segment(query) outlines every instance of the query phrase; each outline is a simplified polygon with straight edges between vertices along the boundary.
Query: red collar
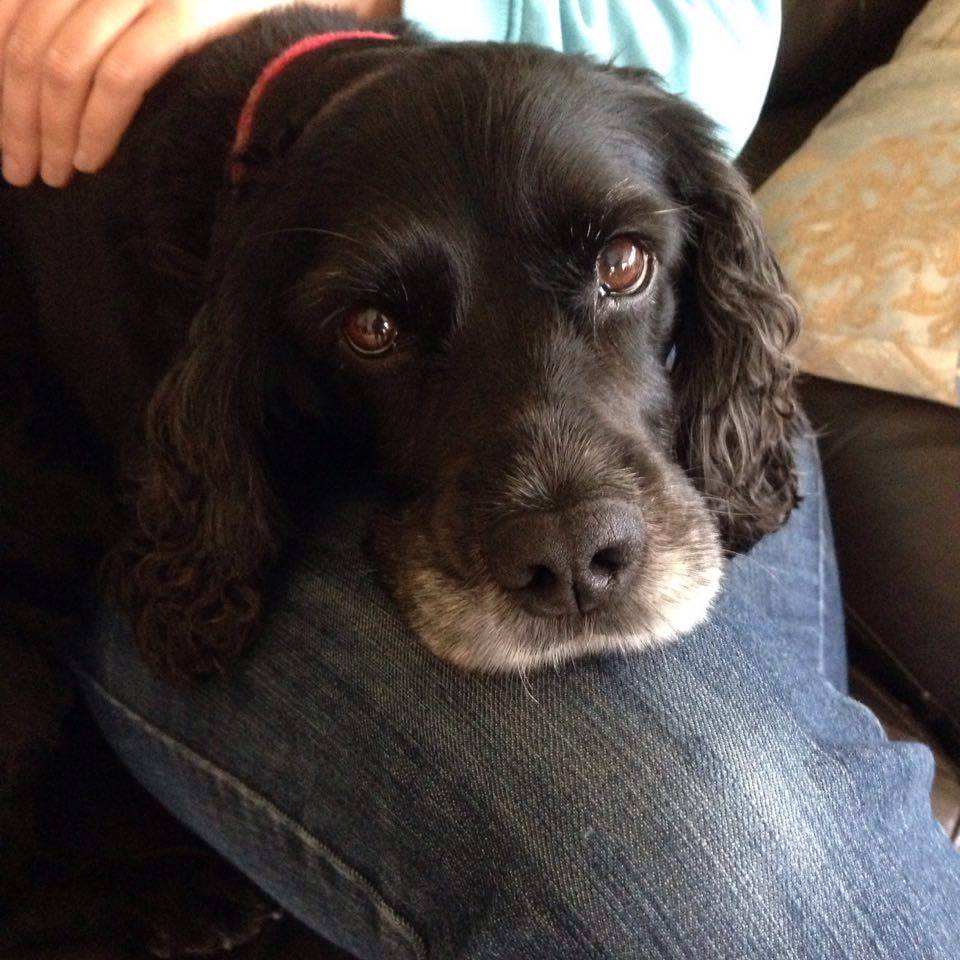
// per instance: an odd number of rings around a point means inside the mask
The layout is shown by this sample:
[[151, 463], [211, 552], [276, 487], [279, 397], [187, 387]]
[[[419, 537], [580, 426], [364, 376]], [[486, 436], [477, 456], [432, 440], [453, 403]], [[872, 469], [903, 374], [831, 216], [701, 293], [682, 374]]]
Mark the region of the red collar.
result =
[[249, 147], [257, 108], [269, 84], [291, 63], [305, 54], [335, 43], [351, 40], [368, 40], [391, 41], [398, 39], [395, 35], [379, 32], [357, 30], [331, 32], [306, 37], [286, 49], [269, 62], [260, 74], [249, 94], [239, 117], [231, 154], [231, 179], [235, 184], [243, 177], [243, 155]]

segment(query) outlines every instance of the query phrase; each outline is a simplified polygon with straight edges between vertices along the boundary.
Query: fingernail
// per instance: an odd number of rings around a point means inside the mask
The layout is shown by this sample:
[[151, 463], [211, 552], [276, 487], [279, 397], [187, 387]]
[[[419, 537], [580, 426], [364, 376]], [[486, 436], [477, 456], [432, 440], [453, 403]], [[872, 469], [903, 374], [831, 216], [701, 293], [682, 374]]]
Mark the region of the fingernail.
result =
[[70, 172], [69, 167], [46, 160], [43, 160], [41, 167], [41, 178], [45, 184], [51, 187], [62, 187], [68, 182]]
[[81, 172], [87, 173], [91, 173], [95, 172], [95, 167], [91, 156], [88, 151], [83, 148], [79, 148], [76, 153], [73, 159], [73, 164], [74, 168]]
[[25, 186], [29, 181], [25, 167], [14, 155], [4, 154], [2, 164], [2, 170], [4, 179], [10, 184], [16, 186]]

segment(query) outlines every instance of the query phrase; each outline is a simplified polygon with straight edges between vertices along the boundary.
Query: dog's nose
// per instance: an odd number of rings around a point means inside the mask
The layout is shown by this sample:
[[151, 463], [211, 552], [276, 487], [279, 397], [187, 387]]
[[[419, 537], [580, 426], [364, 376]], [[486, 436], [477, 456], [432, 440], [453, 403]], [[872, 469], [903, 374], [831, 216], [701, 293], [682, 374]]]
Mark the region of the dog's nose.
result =
[[601, 498], [555, 512], [530, 512], [508, 518], [493, 528], [487, 542], [488, 560], [493, 577], [499, 585], [515, 594], [530, 613], [541, 616], [585, 614], [607, 605], [632, 584], [639, 568], [644, 542], [644, 522], [639, 506]]

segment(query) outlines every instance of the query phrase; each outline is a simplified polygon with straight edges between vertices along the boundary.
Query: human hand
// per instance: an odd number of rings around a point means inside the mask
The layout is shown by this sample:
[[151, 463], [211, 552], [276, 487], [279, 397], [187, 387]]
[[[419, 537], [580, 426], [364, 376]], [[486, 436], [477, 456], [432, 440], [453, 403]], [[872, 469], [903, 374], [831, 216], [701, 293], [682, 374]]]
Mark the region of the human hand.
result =
[[[147, 91], [179, 56], [195, 45], [237, 27], [244, 19], [270, 7], [283, 5], [279, 0], [0, 0], [0, 143], [3, 177], [11, 184], [24, 187], [38, 175], [50, 186], [66, 186], [75, 170], [96, 172], [109, 160]], [[401, 0], [329, 0], [319, 5], [350, 10], [362, 18], [398, 14]]]

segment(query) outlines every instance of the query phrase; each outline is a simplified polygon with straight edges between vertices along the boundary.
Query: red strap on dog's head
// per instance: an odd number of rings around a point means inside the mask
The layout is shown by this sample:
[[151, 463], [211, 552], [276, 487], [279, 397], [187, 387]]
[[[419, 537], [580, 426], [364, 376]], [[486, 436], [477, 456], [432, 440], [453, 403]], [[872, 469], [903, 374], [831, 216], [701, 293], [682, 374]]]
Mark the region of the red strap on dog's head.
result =
[[306, 37], [285, 50], [268, 63], [259, 76], [248, 96], [239, 118], [231, 154], [230, 174], [232, 182], [236, 185], [242, 178], [244, 169], [243, 156], [250, 144], [257, 107], [270, 83], [291, 63], [305, 54], [332, 44], [352, 40], [392, 41], [398, 39], [395, 35], [378, 32], [357, 30], [332, 32]]

